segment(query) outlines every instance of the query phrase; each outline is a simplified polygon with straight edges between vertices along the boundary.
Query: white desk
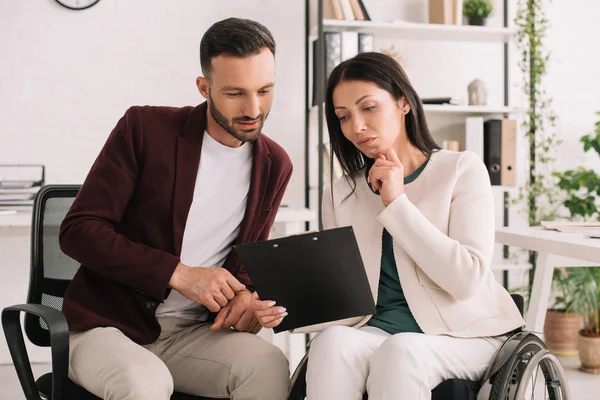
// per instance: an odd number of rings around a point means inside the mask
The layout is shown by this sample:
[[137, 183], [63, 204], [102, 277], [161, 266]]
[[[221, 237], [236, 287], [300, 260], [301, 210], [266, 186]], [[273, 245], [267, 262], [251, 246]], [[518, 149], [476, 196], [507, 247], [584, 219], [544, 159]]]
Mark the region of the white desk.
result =
[[[281, 207], [278, 212], [275, 219], [275, 224], [281, 224], [285, 226], [285, 231], [293, 234], [304, 231], [303, 223], [307, 222], [317, 222], [317, 212], [307, 209], [298, 209], [286, 207]], [[11, 228], [15, 229], [24, 228], [29, 229], [31, 224], [32, 217], [31, 210], [26, 211], [20, 211], [15, 214], [0, 214], [0, 228]], [[12, 232], [2, 230], [1, 232], [7, 234]]]
[[20, 211], [15, 214], [0, 214], [0, 235], [14, 235], [20, 233], [28, 233], [29, 231], [32, 219], [32, 214], [30, 209], [26, 211]]
[[283, 226], [282, 235], [285, 236], [299, 233], [305, 231], [304, 223], [309, 222], [317, 222], [317, 212], [309, 209], [297, 209], [286, 207], [281, 207], [278, 212], [275, 218], [275, 227], [279, 225]]
[[529, 308], [526, 319], [528, 331], [542, 332], [552, 284], [553, 271], [555, 267], [579, 267], [600, 266], [600, 239], [592, 239], [579, 234], [572, 234], [530, 227], [526, 228], [500, 228], [496, 230], [496, 242], [505, 245], [513, 246], [538, 252], [538, 257], [531, 295]]

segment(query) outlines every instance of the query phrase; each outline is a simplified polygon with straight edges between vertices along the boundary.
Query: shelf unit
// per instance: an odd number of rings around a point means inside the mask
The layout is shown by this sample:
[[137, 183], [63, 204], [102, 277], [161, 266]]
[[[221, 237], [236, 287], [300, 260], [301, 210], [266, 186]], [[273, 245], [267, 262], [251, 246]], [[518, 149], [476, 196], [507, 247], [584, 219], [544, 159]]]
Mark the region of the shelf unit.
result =
[[[372, 33], [377, 36], [387, 38], [396, 38], [400, 36], [404, 39], [413, 40], [465, 41], [468, 42], [508, 43], [514, 36], [515, 30], [511, 28], [493, 28], [474, 26], [415, 23], [401, 21], [392, 22], [354, 21], [323, 19], [323, 27], [330, 31], [352, 31]], [[317, 36], [317, 30], [312, 30], [312, 36]]]
[[442, 105], [432, 104], [423, 104], [424, 112], [431, 113], [463, 114], [470, 115], [489, 115], [500, 114], [504, 115], [509, 114], [518, 114], [522, 112], [518, 108], [503, 106], [479, 106], [457, 105], [452, 105], [446, 104]]
[[[317, 90], [315, 94], [318, 113], [318, 147], [310, 143], [310, 124], [313, 107], [308, 106], [312, 88], [309, 87], [310, 77], [314, 76], [316, 87], [325, 88], [326, 81], [325, 70], [325, 48], [324, 31], [347, 31], [368, 32], [382, 38], [396, 38], [404, 40], [413, 40], [503, 43], [503, 106], [495, 106], [424, 105], [425, 112], [430, 115], [467, 115], [486, 116], [499, 115], [504, 116], [520, 114], [521, 110], [508, 105], [509, 92], [508, 73], [508, 45], [515, 36], [516, 30], [508, 27], [508, 0], [503, 0], [503, 27], [495, 28], [474, 26], [416, 23], [400, 21], [388, 22], [332, 20], [323, 18], [323, 0], [317, 0], [317, 21], [316, 28], [311, 28], [310, 0], [305, 0], [305, 52], [306, 56], [305, 72], [305, 102], [306, 106], [305, 117], [305, 208], [311, 208], [310, 160], [311, 149], [317, 149], [318, 165], [318, 188], [317, 205], [320, 230], [322, 226], [321, 212], [322, 208], [321, 201], [323, 190], [324, 161], [323, 157], [324, 113], [324, 90]], [[503, 192], [504, 209], [503, 214], [504, 226], [508, 226], [508, 207], [509, 193], [515, 188], [495, 186], [493, 190]], [[314, 75], [309, 57], [313, 39], [319, 39], [313, 56], [316, 60]], [[504, 257], [508, 258], [508, 247], [504, 246]], [[503, 278], [507, 280], [507, 270]]]
[[[418, 40], [503, 43], [503, 83], [504, 89], [502, 106], [423, 105], [426, 114], [457, 114], [485, 116], [519, 114], [519, 109], [508, 106], [508, 45], [516, 33], [514, 29], [508, 27], [508, 0], [503, 0], [503, 27], [495, 28], [472, 26], [417, 23], [400, 21], [394, 22], [360, 21], [334, 20], [323, 18], [323, 0], [317, 0], [317, 20], [316, 29], [311, 28], [310, 0], [305, 0], [305, 50], [306, 54], [305, 75], [305, 102], [306, 106], [305, 117], [305, 208], [311, 208], [310, 164], [311, 148], [317, 148], [318, 166], [318, 188], [317, 205], [319, 221], [319, 228], [322, 228], [321, 213], [322, 209], [321, 202], [323, 187], [324, 164], [323, 159], [324, 113], [324, 90], [316, 90], [316, 106], [312, 107], [308, 106], [311, 94], [310, 77], [314, 75], [316, 87], [325, 88], [326, 81], [325, 70], [325, 48], [324, 31], [349, 31], [368, 32], [380, 37], [390, 37], [406, 40]], [[313, 108], [318, 108], [318, 146], [310, 145], [310, 121]], [[315, 61], [316, 71], [312, 74], [313, 65], [308, 61], [313, 39], [318, 39], [316, 48]], [[505, 224], [508, 224], [508, 211], [505, 206], [504, 215]], [[504, 190], [504, 198], [507, 205], [508, 190]]]

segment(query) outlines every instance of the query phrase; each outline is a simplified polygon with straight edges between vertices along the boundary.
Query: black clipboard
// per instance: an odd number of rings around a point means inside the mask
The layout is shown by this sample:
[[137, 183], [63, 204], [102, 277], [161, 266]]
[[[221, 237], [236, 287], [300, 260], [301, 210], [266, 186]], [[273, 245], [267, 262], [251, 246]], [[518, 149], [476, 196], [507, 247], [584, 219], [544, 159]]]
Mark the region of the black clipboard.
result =
[[279, 332], [301, 327], [353, 317], [374, 314], [376, 309], [372, 294], [354, 233], [350, 226], [323, 231], [292, 236], [255, 243], [234, 246], [261, 299], [276, 301], [278, 306], [284, 306], [287, 310], [288, 314], [274, 331]]

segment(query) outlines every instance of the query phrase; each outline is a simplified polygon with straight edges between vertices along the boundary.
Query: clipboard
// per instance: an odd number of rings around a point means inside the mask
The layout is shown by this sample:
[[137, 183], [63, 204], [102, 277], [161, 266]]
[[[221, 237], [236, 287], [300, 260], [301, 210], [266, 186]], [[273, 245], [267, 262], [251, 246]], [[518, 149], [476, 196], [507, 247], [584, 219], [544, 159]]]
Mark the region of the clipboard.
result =
[[329, 230], [234, 246], [261, 299], [276, 301], [277, 305], [285, 307], [288, 313], [280, 325], [274, 328], [275, 333], [306, 326], [353, 317], [374, 314], [376, 308], [356, 239], [352, 227], [343, 227]]

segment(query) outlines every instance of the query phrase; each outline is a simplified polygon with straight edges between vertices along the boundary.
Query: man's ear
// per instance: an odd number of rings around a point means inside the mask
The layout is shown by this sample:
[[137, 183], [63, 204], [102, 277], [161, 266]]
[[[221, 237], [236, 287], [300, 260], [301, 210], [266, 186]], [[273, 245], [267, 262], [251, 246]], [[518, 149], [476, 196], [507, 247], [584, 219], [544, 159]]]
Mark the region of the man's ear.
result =
[[200, 93], [204, 98], [208, 100], [209, 96], [209, 84], [208, 79], [202, 76], [198, 76], [196, 80], [196, 84], [198, 89]]

